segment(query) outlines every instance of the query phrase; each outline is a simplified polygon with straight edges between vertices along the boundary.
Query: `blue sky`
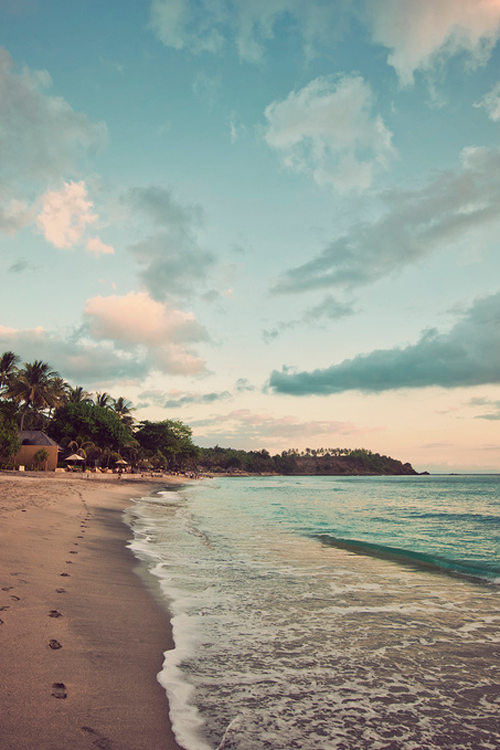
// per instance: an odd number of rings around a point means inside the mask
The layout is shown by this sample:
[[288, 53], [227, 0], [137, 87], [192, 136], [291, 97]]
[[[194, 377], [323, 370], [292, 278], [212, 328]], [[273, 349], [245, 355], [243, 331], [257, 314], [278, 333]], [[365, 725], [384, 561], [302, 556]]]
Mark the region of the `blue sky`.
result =
[[179, 418], [192, 426], [197, 443], [279, 451], [292, 447], [365, 447], [409, 461], [420, 471], [500, 470], [500, 261], [498, 252], [500, 183], [500, 0], [127, 0], [70, 4], [61, 0], [0, 0], [0, 351], [14, 349], [26, 362], [42, 357], [73, 384], [132, 399], [138, 419]]

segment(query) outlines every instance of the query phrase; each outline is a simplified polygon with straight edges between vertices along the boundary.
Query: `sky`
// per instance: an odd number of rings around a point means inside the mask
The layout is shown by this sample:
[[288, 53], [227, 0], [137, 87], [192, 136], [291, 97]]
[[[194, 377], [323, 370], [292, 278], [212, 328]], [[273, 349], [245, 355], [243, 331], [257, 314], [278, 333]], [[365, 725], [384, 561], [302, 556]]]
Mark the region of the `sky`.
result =
[[105, 0], [0, 0], [0, 351], [14, 350], [24, 361], [45, 360], [70, 383], [132, 400], [137, 420], [179, 419], [191, 426], [196, 444], [278, 452], [291, 448], [362, 447], [412, 463], [418, 472], [500, 471], [500, 0]]

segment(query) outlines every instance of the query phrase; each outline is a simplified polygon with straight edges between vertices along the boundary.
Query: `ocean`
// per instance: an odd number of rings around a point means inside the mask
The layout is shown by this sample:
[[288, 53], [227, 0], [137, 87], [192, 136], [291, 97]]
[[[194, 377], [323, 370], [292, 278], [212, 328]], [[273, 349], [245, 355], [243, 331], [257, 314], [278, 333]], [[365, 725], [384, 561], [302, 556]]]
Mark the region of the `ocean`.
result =
[[407, 477], [266, 477], [209, 479], [138, 500], [125, 516], [135, 535], [130, 545], [137, 557], [146, 562], [172, 612], [175, 649], [166, 653], [159, 679], [168, 694], [174, 733], [185, 750], [434, 750], [497, 750], [500, 743], [500, 476], [411, 476]]

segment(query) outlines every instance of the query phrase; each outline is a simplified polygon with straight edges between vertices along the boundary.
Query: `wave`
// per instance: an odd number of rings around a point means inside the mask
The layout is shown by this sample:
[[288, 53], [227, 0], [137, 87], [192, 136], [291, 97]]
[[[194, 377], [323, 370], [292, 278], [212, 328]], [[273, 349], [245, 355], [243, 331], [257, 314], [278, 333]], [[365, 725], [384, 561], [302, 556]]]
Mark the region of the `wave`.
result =
[[500, 585], [500, 566], [483, 561], [477, 561], [448, 559], [434, 553], [422, 552], [360, 540], [339, 538], [328, 534], [313, 534], [312, 537], [318, 540], [323, 544], [341, 549], [357, 554], [362, 554], [389, 560], [403, 564], [470, 578], [493, 584]]

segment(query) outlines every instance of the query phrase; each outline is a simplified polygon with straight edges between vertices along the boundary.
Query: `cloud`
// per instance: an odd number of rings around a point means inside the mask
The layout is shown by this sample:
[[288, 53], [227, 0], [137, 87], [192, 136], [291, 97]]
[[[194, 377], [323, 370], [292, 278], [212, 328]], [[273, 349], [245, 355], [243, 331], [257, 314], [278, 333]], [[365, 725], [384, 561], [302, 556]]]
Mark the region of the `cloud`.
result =
[[202, 0], [200, 13], [196, 14], [192, 3], [188, 0], [152, 0], [151, 9], [151, 25], [158, 37], [165, 45], [178, 49], [188, 47], [197, 52], [218, 52], [222, 47], [224, 40], [217, 26], [223, 19], [221, 4], [210, 0]]
[[193, 314], [177, 310], [168, 304], [155, 301], [145, 292], [132, 292], [125, 296], [113, 295], [106, 297], [98, 296], [88, 300], [85, 304], [84, 313], [90, 336], [97, 341], [110, 341], [128, 351], [133, 351], [141, 347], [145, 347], [151, 367], [166, 373], [187, 375], [202, 372], [205, 366], [204, 362], [189, 348], [191, 344], [208, 339], [206, 331], [196, 320]]
[[265, 342], [269, 343], [275, 339], [284, 332], [288, 330], [292, 330], [302, 325], [315, 326], [321, 325], [321, 321], [326, 318], [328, 320], [339, 320], [354, 315], [356, 311], [351, 303], [344, 303], [337, 300], [330, 295], [327, 295], [320, 304], [307, 308], [301, 318], [277, 323], [272, 329], [264, 330], [262, 335]]
[[21, 330], [0, 326], [0, 349], [16, 351], [23, 361], [33, 361], [37, 359], [47, 361], [65, 378], [75, 383], [88, 386], [101, 387], [104, 382], [112, 382], [132, 378], [142, 379], [148, 374], [150, 364], [145, 357], [131, 357], [130, 353], [115, 349], [106, 342], [96, 342], [84, 337], [81, 333], [70, 331], [60, 334], [48, 331], [41, 327]]
[[370, 188], [376, 170], [386, 169], [395, 152], [391, 142], [392, 136], [379, 115], [373, 115], [374, 97], [368, 84], [359, 76], [321, 76], [300, 90], [291, 92], [285, 100], [272, 102], [265, 110], [267, 125], [265, 136], [266, 143], [281, 154], [283, 165], [290, 170], [310, 174], [319, 185], [332, 185], [339, 191], [357, 190], [362, 191]]
[[75, 112], [63, 98], [46, 94], [44, 90], [51, 86], [51, 79], [47, 71], [31, 71], [26, 67], [19, 73], [14, 70], [14, 63], [7, 51], [0, 47], [0, 231], [13, 233], [35, 222], [48, 241], [58, 247], [69, 247], [79, 240], [88, 224], [96, 220], [83, 182], [66, 181], [62, 189], [52, 189], [52, 186], [79, 172], [88, 155], [105, 141], [107, 133], [104, 123], [92, 123], [85, 115]]
[[197, 436], [209, 442], [218, 441], [231, 443], [235, 447], [242, 445], [248, 449], [249, 445], [261, 447], [263, 443], [283, 446], [285, 441], [293, 441], [298, 440], [302, 443], [304, 439], [327, 435], [333, 437], [339, 435], [353, 434], [359, 431], [352, 423], [328, 420], [319, 420], [301, 421], [293, 416], [276, 417], [268, 413], [255, 413], [248, 409], [240, 409], [204, 420], [190, 422]]
[[102, 385], [102, 381], [116, 381], [130, 378], [143, 380], [153, 371], [182, 376], [195, 375], [205, 371], [205, 363], [190, 347], [207, 338], [205, 330], [195, 319], [191, 313], [185, 313], [153, 300], [145, 293], [131, 293], [124, 296], [95, 297], [86, 301], [84, 312], [84, 324], [79, 328], [61, 333], [48, 331], [41, 327], [25, 330], [21, 330], [0, 326], [0, 348], [11, 349], [30, 361], [38, 358], [49, 362], [66, 378], [72, 378], [80, 383]]
[[373, 222], [357, 223], [350, 233], [336, 238], [316, 257], [300, 266], [287, 271], [274, 287], [276, 293], [300, 292], [311, 289], [335, 287], [350, 289], [374, 282], [398, 272], [409, 265], [463, 237], [469, 232], [499, 221], [498, 206], [500, 199], [500, 151], [472, 147], [463, 150], [461, 171], [441, 173], [426, 186], [412, 190], [387, 192], [378, 196], [387, 210]]
[[500, 121], [500, 81], [486, 94], [478, 101], [474, 103], [474, 107], [483, 107], [486, 111], [490, 119], [494, 121]]
[[88, 239], [86, 246], [88, 251], [96, 255], [109, 254], [115, 254], [115, 251], [113, 247], [104, 243], [97, 237]]
[[374, 41], [389, 49], [388, 63], [394, 67], [403, 85], [413, 84], [414, 74], [417, 70], [428, 71], [437, 64], [459, 54], [464, 54], [470, 67], [476, 67], [486, 63], [500, 35], [500, 4], [494, 0], [412, 0], [367, 0], [365, 7], [371, 19]]
[[326, 3], [318, 0], [225, 0], [152, 0], [151, 9], [151, 28], [163, 44], [178, 50], [187, 49], [196, 53], [221, 53], [234, 43], [240, 58], [250, 63], [259, 63], [263, 59], [266, 46], [274, 37], [275, 27], [283, 20], [293, 26], [293, 30], [302, 36], [305, 56], [310, 59], [317, 45], [330, 43], [333, 37], [341, 36], [350, 15], [344, 12], [350, 7], [347, 0]]
[[35, 270], [35, 267], [25, 259], [20, 259], [11, 265], [8, 270], [8, 273], [23, 273], [31, 270]]
[[193, 82], [193, 91], [198, 98], [205, 103], [210, 110], [212, 110], [220, 96], [222, 81], [221, 76], [210, 76], [204, 71], [197, 72], [197, 74]]
[[176, 390], [172, 390], [167, 392], [155, 390], [141, 392], [138, 397], [142, 399], [141, 408], [145, 408], [152, 405], [159, 408], [170, 409], [174, 409], [181, 408], [188, 405], [203, 405], [212, 404], [218, 401], [223, 401], [231, 398], [231, 394], [227, 391], [206, 393], [196, 392], [185, 392]]
[[236, 382], [236, 388], [237, 392], [245, 392], [252, 391], [256, 390], [255, 386], [254, 386], [245, 378], [239, 378]]
[[0, 195], [18, 198], [25, 192], [31, 195], [33, 184], [44, 187], [75, 171], [80, 161], [105, 141], [107, 134], [106, 126], [102, 123], [92, 123], [85, 115], [75, 112], [62, 97], [48, 95], [43, 92], [52, 85], [47, 71], [31, 71], [26, 67], [19, 73], [15, 72], [12, 59], [5, 49], [0, 49]]
[[[33, 209], [26, 201], [15, 199], [10, 200], [6, 200], [4, 206], [0, 205], [0, 229], [9, 234], [13, 234], [28, 225], [32, 223], [34, 214]], [[1, 199], [1, 190], [0, 192], [0, 201]]]
[[153, 228], [153, 232], [129, 248], [136, 261], [143, 269], [140, 273], [140, 279], [154, 298], [158, 300], [188, 295], [203, 285], [215, 261], [213, 254], [201, 248], [198, 241], [197, 232], [203, 222], [203, 212], [199, 206], [183, 206], [175, 200], [170, 190], [156, 186], [144, 188], [132, 188], [121, 198], [135, 220], [139, 222], [142, 216], [147, 220], [149, 229]]
[[475, 417], [477, 419], [484, 419], [494, 421], [500, 420], [500, 401], [477, 397], [469, 400], [468, 405], [475, 407], [477, 406], [486, 407], [490, 410], [485, 413], [480, 414]]
[[46, 240], [58, 248], [70, 248], [80, 241], [87, 227], [95, 223], [98, 217], [93, 211], [93, 202], [88, 200], [86, 186], [84, 181], [65, 183], [63, 188], [59, 190], [48, 190], [42, 197], [42, 209], [36, 219], [37, 226], [43, 234]]
[[394, 389], [438, 386], [446, 388], [475, 386], [483, 384], [500, 383], [500, 293], [476, 301], [448, 333], [440, 333], [435, 329], [424, 332], [417, 344], [400, 348], [377, 350], [330, 367], [309, 372], [296, 372], [287, 368], [272, 373], [269, 382], [270, 387], [277, 392], [298, 395], [318, 394], [326, 395], [353, 390], [376, 393]]

